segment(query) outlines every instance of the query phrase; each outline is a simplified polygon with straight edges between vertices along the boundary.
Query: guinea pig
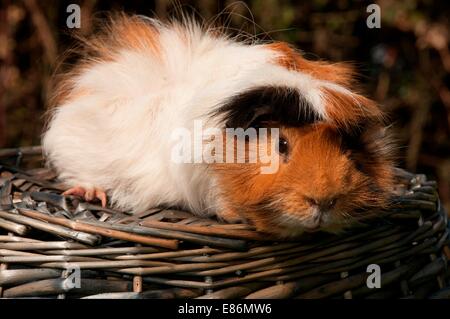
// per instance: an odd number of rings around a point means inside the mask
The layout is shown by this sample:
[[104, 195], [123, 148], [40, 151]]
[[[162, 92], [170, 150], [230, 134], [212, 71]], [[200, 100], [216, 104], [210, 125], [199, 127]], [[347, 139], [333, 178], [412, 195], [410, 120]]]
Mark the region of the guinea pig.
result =
[[[159, 206], [181, 207], [201, 216], [216, 216], [222, 220], [233, 222], [243, 221], [252, 225], [258, 230], [279, 237], [291, 237], [314, 231], [338, 232], [370, 215], [375, 209], [387, 206], [393, 183], [393, 159], [383, 113], [374, 102], [357, 92], [353, 69], [348, 64], [306, 60], [300, 52], [284, 42], [261, 42], [237, 40], [214, 28], [204, 27], [194, 21], [166, 22], [143, 17], [120, 14], [95, 34], [82, 41], [81, 58], [71, 68], [58, 76], [49, 117], [42, 141], [45, 157], [67, 187], [66, 195], [82, 196], [89, 201], [98, 198], [104, 207], [108, 200], [113, 207], [135, 213]], [[194, 122], [224, 131], [231, 128], [256, 129], [258, 138], [244, 138], [246, 150], [255, 145], [258, 153], [265, 151], [278, 161], [277, 169], [270, 173], [262, 173], [263, 162], [258, 158], [250, 163], [247, 150], [242, 161], [231, 162], [194, 160], [190, 163], [174, 161], [174, 132], [181, 128], [193, 133]], [[268, 139], [262, 140], [261, 128], [266, 129]], [[200, 144], [205, 144], [205, 136], [200, 136]], [[232, 149], [237, 145], [234, 136]]]

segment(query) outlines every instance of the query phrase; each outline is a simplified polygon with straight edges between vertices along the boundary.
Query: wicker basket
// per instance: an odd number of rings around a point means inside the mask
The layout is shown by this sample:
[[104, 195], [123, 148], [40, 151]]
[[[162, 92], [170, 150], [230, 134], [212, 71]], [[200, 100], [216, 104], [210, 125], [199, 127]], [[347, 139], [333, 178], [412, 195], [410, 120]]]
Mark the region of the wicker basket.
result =
[[[447, 216], [440, 204], [435, 182], [426, 180], [425, 176], [411, 174], [401, 170], [397, 172], [398, 188], [393, 197], [395, 203], [390, 211], [380, 213], [377, 219], [342, 236], [318, 234], [296, 241], [273, 242], [247, 225], [237, 224], [221, 224], [214, 220], [195, 217], [188, 213], [172, 209], [156, 208], [137, 215], [132, 215], [81, 201], [75, 197], [60, 195], [62, 188], [55, 180], [55, 174], [42, 166], [40, 147], [29, 148], [0, 150], [0, 271], [0, 297], [7, 298], [225, 298], [450, 298], [449, 277], [447, 262], [449, 235]], [[381, 270], [381, 288], [368, 288], [367, 281], [370, 274], [366, 268], [371, 264], [379, 265]]]

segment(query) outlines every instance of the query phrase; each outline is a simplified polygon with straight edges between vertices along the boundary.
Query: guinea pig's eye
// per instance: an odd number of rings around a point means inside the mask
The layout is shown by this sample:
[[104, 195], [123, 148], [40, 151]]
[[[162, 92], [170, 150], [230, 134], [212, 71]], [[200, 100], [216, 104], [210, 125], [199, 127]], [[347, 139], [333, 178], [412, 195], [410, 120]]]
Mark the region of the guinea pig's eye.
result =
[[279, 143], [279, 153], [285, 155], [288, 153], [289, 147], [287, 140], [281, 137], [280, 136]]
[[356, 169], [361, 172], [365, 172], [364, 171], [365, 166], [364, 165], [361, 161], [358, 160], [354, 162], [356, 163], [354, 164]]

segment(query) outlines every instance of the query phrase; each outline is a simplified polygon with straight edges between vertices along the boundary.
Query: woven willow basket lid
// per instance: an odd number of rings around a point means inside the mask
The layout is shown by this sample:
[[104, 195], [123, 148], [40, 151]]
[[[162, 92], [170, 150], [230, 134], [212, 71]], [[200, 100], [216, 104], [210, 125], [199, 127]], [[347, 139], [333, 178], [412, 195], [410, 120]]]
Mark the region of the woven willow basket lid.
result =
[[[389, 211], [380, 212], [379, 217], [342, 235], [317, 234], [295, 240], [274, 242], [266, 235], [256, 232], [251, 226], [240, 224], [222, 224], [214, 220], [195, 217], [187, 212], [166, 208], [157, 208], [133, 215], [81, 201], [75, 197], [60, 195], [63, 189], [55, 180], [54, 172], [42, 167], [40, 147], [0, 150], [0, 203], [0, 297], [7, 298], [215, 298], [450, 298], [449, 277], [447, 266], [449, 227], [446, 214], [440, 204], [435, 182], [427, 180], [425, 176], [397, 170], [397, 188], [393, 196], [394, 204]], [[381, 287], [369, 288], [368, 265], [379, 265]], [[79, 286], [70, 285], [78, 280]]]

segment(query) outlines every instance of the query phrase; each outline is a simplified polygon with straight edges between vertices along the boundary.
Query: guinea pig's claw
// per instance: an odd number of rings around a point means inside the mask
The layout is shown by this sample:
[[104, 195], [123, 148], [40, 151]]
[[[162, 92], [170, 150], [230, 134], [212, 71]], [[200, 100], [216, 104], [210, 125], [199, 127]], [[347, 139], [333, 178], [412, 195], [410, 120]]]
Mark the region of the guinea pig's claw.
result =
[[106, 193], [103, 190], [96, 188], [86, 190], [85, 188], [79, 186], [75, 186], [75, 187], [69, 189], [62, 194], [65, 195], [72, 195], [82, 197], [87, 201], [89, 202], [94, 200], [95, 199], [99, 199], [101, 202], [102, 207], [106, 207], [107, 201]]
[[96, 189], [95, 192], [96, 199], [97, 198], [101, 201], [102, 207], [106, 207], [107, 200], [106, 193], [104, 191]]
[[231, 224], [239, 224], [247, 222], [245, 220], [245, 219], [235, 212], [230, 210], [226, 210], [219, 213], [218, 214], [218, 219], [222, 221]]

